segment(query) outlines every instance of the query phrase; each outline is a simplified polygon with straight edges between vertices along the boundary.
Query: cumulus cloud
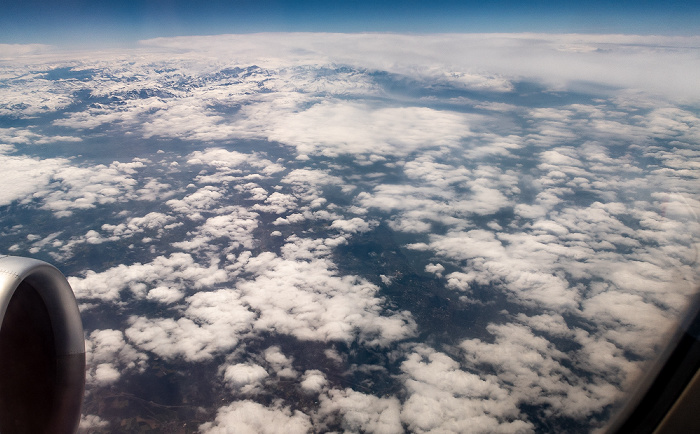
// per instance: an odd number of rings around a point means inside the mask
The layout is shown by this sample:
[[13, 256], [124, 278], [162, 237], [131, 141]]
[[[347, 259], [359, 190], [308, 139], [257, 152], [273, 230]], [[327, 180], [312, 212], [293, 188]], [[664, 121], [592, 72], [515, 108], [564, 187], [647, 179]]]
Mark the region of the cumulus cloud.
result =
[[181, 199], [172, 199], [166, 202], [173, 210], [185, 215], [190, 219], [195, 220], [200, 220], [204, 218], [201, 213], [211, 211], [219, 205], [219, 201], [224, 195], [220, 190], [212, 186], [205, 186], [190, 194]]
[[188, 164], [204, 164], [216, 168], [222, 180], [227, 179], [225, 175], [235, 175], [243, 172], [243, 169], [255, 169], [266, 175], [270, 175], [280, 172], [284, 170], [284, 166], [273, 162], [264, 158], [256, 153], [250, 154], [246, 154], [235, 151], [231, 151], [220, 148], [209, 148], [203, 151], [196, 151], [189, 155]]
[[123, 163], [115, 161], [108, 166], [104, 165], [99, 165], [92, 167], [82, 167], [70, 166], [61, 168], [52, 175], [52, 182], [59, 184], [42, 194], [44, 203], [43, 208], [52, 210], [56, 216], [63, 217], [71, 215], [72, 210], [94, 208], [99, 205], [124, 201], [131, 197], [136, 198], [133, 193], [136, 182], [132, 175], [145, 164], [138, 161]]
[[297, 208], [296, 198], [293, 195], [285, 194], [279, 192], [275, 192], [271, 194], [264, 200], [264, 204], [256, 204], [251, 208], [258, 211], [280, 214], [283, 214], [289, 210], [293, 210]]
[[301, 388], [305, 391], [310, 392], [315, 392], [317, 393], [323, 390], [327, 383], [327, 380], [325, 376], [321, 371], [317, 370], [306, 370], [303, 376], [303, 379], [300, 384]]
[[253, 277], [249, 280], [239, 280], [236, 285], [242, 295], [241, 300], [259, 313], [254, 325], [255, 330], [289, 334], [303, 340], [336, 341], [351, 342], [357, 339], [364, 344], [384, 346], [413, 335], [415, 331], [415, 323], [407, 312], [393, 313], [384, 311], [382, 305], [384, 300], [377, 295], [379, 288], [366, 280], [353, 275], [339, 276], [336, 267], [328, 258], [331, 248], [321, 239], [302, 239], [291, 236], [281, 250], [281, 256], [268, 252], [255, 257], [248, 257], [240, 265], [245, 273], [251, 273]]
[[68, 280], [78, 299], [99, 299], [105, 301], [117, 301], [122, 290], [129, 289], [133, 295], [139, 298], [146, 296], [149, 285], [155, 287], [162, 286], [182, 290], [189, 288], [200, 288], [228, 280], [225, 271], [218, 268], [217, 263], [213, 262], [207, 266], [198, 265], [189, 254], [181, 253], [175, 253], [168, 257], [163, 256], [156, 258], [151, 263], [126, 265], [122, 264], [98, 273], [91, 270], [86, 271], [82, 277], [69, 276]]
[[496, 380], [503, 389], [509, 390], [510, 398], [529, 403], [546, 403], [551, 416], [566, 416], [579, 417], [586, 416], [613, 402], [619, 395], [620, 389], [605, 378], [605, 372], [598, 372], [591, 378], [581, 378], [574, 375], [566, 365], [571, 356], [558, 350], [545, 338], [534, 335], [528, 327], [513, 323], [499, 325], [491, 324], [486, 329], [496, 337], [495, 343], [487, 343], [477, 339], [467, 340], [461, 343], [461, 347], [465, 352], [465, 358], [472, 366], [485, 365], [492, 366], [496, 373]]
[[184, 296], [183, 292], [177, 289], [164, 286], [159, 286], [148, 291], [146, 299], [168, 304], [174, 303], [182, 299]]
[[272, 346], [265, 350], [263, 354], [266, 361], [277, 375], [282, 378], [295, 378], [297, 374], [293, 367], [293, 359], [284, 355], [278, 346]]
[[260, 382], [268, 376], [268, 372], [261, 366], [253, 364], [235, 364], [226, 367], [224, 373], [224, 381], [231, 387], [239, 390], [243, 393], [250, 393], [260, 386]]
[[[551, 273], [550, 269], [543, 270], [540, 264], [552, 264], [558, 254], [544, 250], [532, 251], [528, 249], [529, 245], [525, 243], [511, 244], [507, 246], [492, 233], [480, 230], [473, 230], [466, 232], [454, 232], [444, 236], [431, 236], [432, 242], [428, 244], [416, 244], [409, 247], [420, 250], [429, 249], [444, 257], [459, 261], [469, 260], [471, 264], [470, 272], [451, 276], [454, 287], [465, 288], [472, 283], [502, 285], [512, 296], [524, 303], [556, 309], [574, 309], [580, 297], [577, 288], [571, 287], [566, 279]], [[520, 252], [518, 246], [525, 247]]]
[[517, 406], [517, 401], [491, 376], [486, 377], [462, 370], [458, 362], [446, 355], [424, 347], [418, 347], [402, 364], [408, 396], [401, 409], [401, 420], [414, 432], [506, 432], [529, 431], [535, 427], [531, 423], [526, 421]]
[[123, 372], [131, 371], [144, 372], [148, 358], [146, 354], [139, 352], [131, 345], [125, 341], [123, 333], [118, 330], [105, 329], [107, 330], [96, 330], [89, 334], [86, 340], [86, 383], [90, 386], [104, 386], [114, 383], [119, 380]]
[[443, 112], [426, 108], [386, 107], [374, 107], [364, 104], [335, 101], [324, 101], [307, 109], [278, 115], [266, 107], [250, 107], [247, 111], [248, 118], [245, 123], [263, 123], [264, 116], [268, 139], [295, 146], [300, 154], [321, 154], [331, 156], [348, 153], [377, 153], [405, 155], [422, 147], [445, 146], [457, 146], [461, 139], [469, 135], [470, 117], [457, 113]]
[[180, 319], [164, 318], [130, 317], [130, 325], [124, 333], [134, 345], [144, 350], [151, 351], [166, 359], [180, 357], [193, 362], [211, 359], [215, 354], [234, 348], [238, 343], [241, 337], [250, 331], [255, 314], [247, 309], [236, 291], [225, 289], [209, 292], [201, 292], [186, 298], [187, 307]]
[[331, 223], [330, 228], [337, 229], [343, 232], [355, 233], [358, 232], [365, 232], [369, 231], [372, 227], [376, 225], [376, 222], [367, 222], [360, 218], [356, 217], [348, 220], [335, 220]]
[[0, 161], [5, 169], [12, 174], [11, 179], [6, 178], [4, 184], [4, 188], [0, 189], [0, 204], [7, 205], [15, 201], [22, 200], [28, 200], [38, 191], [43, 190], [51, 181], [54, 175], [68, 165], [68, 160], [62, 159], [38, 159], [22, 156], [9, 156], [0, 154]]
[[83, 414], [81, 417], [79, 424], [79, 430], [82, 432], [90, 432], [96, 429], [104, 429], [109, 426], [109, 422], [103, 419], [96, 415], [88, 414], [87, 415]]
[[16, 128], [0, 128], [0, 143], [19, 144], [32, 144], [41, 145], [59, 142], [78, 142], [82, 141], [82, 138], [73, 136], [66, 136], [56, 135], [48, 136], [34, 132], [30, 129]]
[[194, 231], [187, 233], [190, 239], [174, 243], [173, 246], [184, 250], [208, 250], [210, 249], [217, 250], [221, 249], [216, 245], [209, 245], [215, 240], [226, 239], [228, 246], [225, 250], [233, 250], [242, 247], [250, 249], [255, 245], [255, 240], [253, 236], [253, 231], [257, 228], [258, 224], [257, 218], [258, 214], [249, 211], [242, 207], [229, 207], [226, 214], [209, 218], [204, 222]]
[[461, 229], [469, 225], [465, 217], [476, 215], [490, 215], [513, 205], [512, 196], [518, 193], [517, 178], [512, 171], [503, 171], [496, 167], [478, 166], [470, 170], [461, 165], [457, 166], [441, 163], [436, 163], [431, 156], [407, 162], [404, 166], [404, 172], [416, 183], [390, 184], [380, 184], [375, 187], [373, 192], [362, 192], [355, 197], [361, 207], [373, 208], [392, 213], [394, 217], [390, 222], [391, 229], [407, 232], [422, 233], [431, 231], [433, 222]]
[[325, 394], [321, 395], [319, 409], [316, 416], [326, 423], [337, 418], [341, 419], [340, 424], [346, 432], [365, 432], [398, 433], [404, 432], [400, 416], [400, 403], [396, 397], [382, 398], [358, 392], [348, 388], [343, 390], [334, 389]]
[[234, 426], [236, 432], [253, 433], [267, 433], [271, 434], [280, 432], [295, 433], [307, 433], [311, 428], [310, 417], [297, 410], [293, 411], [287, 407], [275, 406], [267, 407], [252, 401], [247, 400], [235, 402], [219, 409], [215, 421], [206, 423], [200, 426], [200, 430], [204, 433], [229, 433]]
[[435, 274], [438, 277], [442, 277], [442, 273], [444, 272], [445, 268], [440, 264], [435, 264], [429, 263], [431, 264], [426, 265], [425, 270], [427, 272]]

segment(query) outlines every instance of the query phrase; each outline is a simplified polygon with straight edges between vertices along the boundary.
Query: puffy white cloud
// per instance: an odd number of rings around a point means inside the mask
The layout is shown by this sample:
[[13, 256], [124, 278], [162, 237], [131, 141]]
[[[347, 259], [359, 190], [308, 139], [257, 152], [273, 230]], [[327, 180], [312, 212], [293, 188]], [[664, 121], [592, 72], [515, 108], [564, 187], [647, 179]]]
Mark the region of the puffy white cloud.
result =
[[164, 230], [174, 228], [182, 223], [173, 223], [177, 220], [173, 217], [159, 212], [152, 212], [140, 217], [134, 217], [125, 222], [116, 225], [104, 224], [102, 230], [113, 233], [109, 240], [121, 239], [132, 236], [138, 233], [142, 233], [147, 230], [156, 230], [159, 236], [163, 234]]
[[264, 175], [271, 175], [285, 170], [283, 166], [261, 157], [258, 153], [246, 154], [235, 151], [230, 151], [220, 148], [209, 148], [203, 151], [196, 151], [189, 155], [188, 164], [205, 164], [216, 168], [218, 173], [222, 175], [233, 175], [241, 173], [248, 167], [261, 171]]
[[[529, 327], [518, 324], [511, 323], [498, 325], [490, 324], [486, 329], [495, 336], [495, 342], [489, 343], [476, 339], [465, 340], [460, 345], [465, 352], [464, 358], [472, 367], [488, 365], [496, 372], [494, 379], [503, 389], [507, 390], [512, 399], [530, 404], [537, 403], [546, 403], [547, 413], [552, 416], [564, 415], [579, 418], [600, 410], [604, 406], [612, 404], [620, 395], [619, 378], [604, 372], [594, 372], [591, 377], [574, 375], [565, 363], [570, 361], [576, 364], [575, 354], [567, 354], [557, 350], [553, 343], [542, 337], [534, 335]], [[627, 362], [625, 367], [628, 373], [633, 371], [632, 362]], [[583, 352], [593, 350], [593, 346], [580, 350]]]
[[413, 432], [473, 432], [480, 433], [530, 431], [535, 427], [525, 419], [517, 407], [517, 400], [510, 396], [507, 389], [503, 388], [493, 376], [481, 376], [461, 369], [458, 362], [444, 354], [425, 347], [417, 347], [402, 364], [408, 396], [401, 409], [401, 421]]
[[657, 354], [662, 343], [659, 338], [674, 322], [677, 317], [676, 311], [670, 311], [662, 309], [653, 303], [645, 302], [642, 296], [618, 291], [606, 291], [591, 297], [583, 302], [582, 315], [601, 325], [602, 335], [619, 347], [643, 357], [649, 358]]
[[109, 422], [103, 419], [96, 415], [88, 414], [82, 414], [79, 424], [79, 430], [83, 432], [89, 432], [96, 429], [103, 429], [109, 426]]
[[115, 162], [108, 166], [102, 165], [91, 167], [66, 166], [59, 169], [52, 176], [52, 181], [58, 184], [57, 186], [50, 186], [50, 190], [40, 193], [44, 203], [43, 208], [54, 211], [55, 215], [63, 217], [71, 215], [73, 209], [83, 209], [94, 208], [99, 205], [124, 201], [131, 197], [135, 198], [133, 193], [136, 181], [132, 176], [138, 168], [144, 167], [143, 163], [136, 161], [128, 163]]
[[438, 277], [442, 277], [442, 274], [445, 269], [443, 265], [439, 264], [435, 264], [429, 263], [431, 264], [426, 265], [425, 270], [426, 272], [435, 274]]
[[0, 192], [0, 205], [7, 205], [15, 201], [20, 201], [29, 200], [39, 191], [43, 191], [50, 182], [55, 174], [65, 168], [69, 164], [68, 160], [62, 159], [39, 159], [22, 156], [10, 156], [0, 154], [0, 162], [3, 168], [11, 175], [4, 178]]
[[287, 212], [287, 211], [296, 209], [297, 205], [296, 198], [292, 195], [275, 192], [267, 197], [264, 201], [264, 204], [256, 204], [251, 208], [258, 211], [280, 214]]
[[168, 257], [163, 256], [155, 258], [152, 262], [144, 264], [121, 265], [99, 272], [88, 270], [81, 277], [69, 276], [68, 280], [78, 299], [99, 299], [105, 301], [115, 301], [119, 299], [121, 291], [128, 288], [136, 298], [141, 298], [146, 296], [148, 286], [166, 286], [173, 289], [184, 290], [188, 288], [201, 288], [227, 280], [227, 273], [223, 270], [219, 269], [216, 262], [212, 262], [209, 266], [202, 266], [196, 263], [189, 254], [181, 253], [175, 253]]
[[104, 386], [116, 382], [124, 372], [136, 370], [141, 372], [145, 370], [148, 357], [143, 353], [136, 351], [133, 346], [125, 342], [122, 331], [107, 329], [105, 330], [96, 330], [89, 334], [86, 340], [86, 383], [90, 386]]
[[249, 280], [239, 279], [235, 287], [242, 293], [241, 300], [259, 313], [254, 324], [255, 330], [288, 334], [303, 340], [336, 341], [351, 342], [356, 339], [365, 344], [385, 346], [395, 341], [412, 336], [415, 330], [415, 324], [407, 312], [395, 313], [383, 311], [383, 299], [377, 296], [379, 287], [357, 276], [339, 276], [335, 266], [328, 258], [331, 247], [325, 244], [323, 239], [302, 239], [291, 236], [281, 250], [281, 257], [269, 252], [255, 257], [248, 257], [240, 265], [245, 273], [251, 273], [254, 277]]
[[530, 316], [521, 313], [517, 315], [517, 319], [534, 330], [546, 333], [552, 336], [570, 337], [574, 332], [569, 329], [569, 327], [564, 319], [560, 314], [552, 313], [545, 313], [540, 315]]
[[309, 392], [314, 392], [318, 393], [324, 389], [328, 382], [324, 374], [320, 371], [315, 369], [305, 371], [300, 385], [303, 390]]
[[171, 199], [165, 203], [175, 211], [185, 215], [192, 220], [199, 220], [203, 219], [202, 212], [212, 211], [212, 209], [218, 207], [219, 201], [224, 195], [220, 190], [212, 186], [205, 186], [190, 194], [181, 199]]
[[233, 250], [242, 247], [250, 249], [254, 247], [255, 241], [253, 235], [253, 231], [257, 228], [258, 224], [257, 218], [258, 214], [249, 211], [242, 207], [235, 206], [226, 208], [226, 214], [216, 216], [209, 218], [194, 231], [187, 233], [191, 239], [173, 243], [173, 247], [179, 248], [185, 250], [222, 250], [219, 246], [211, 243], [221, 239], [227, 239], [228, 245], [223, 251]]
[[287, 407], [275, 406], [267, 407], [252, 401], [246, 400], [244, 401], [237, 401], [219, 409], [215, 421], [206, 423], [200, 426], [199, 430], [206, 434], [244, 433], [272, 434], [282, 432], [291, 433], [306, 433], [312, 428], [310, 418], [297, 410], [293, 412]]
[[257, 107], [255, 112], [252, 107], [246, 110], [247, 122], [263, 123], [257, 116], [264, 116], [264, 125], [267, 129], [265, 138], [295, 146], [300, 154], [321, 154], [331, 156], [348, 153], [380, 153], [392, 155], [405, 155], [421, 147], [456, 146], [461, 139], [469, 135], [470, 117], [457, 113], [445, 112], [419, 107], [375, 107], [360, 103], [336, 101], [323, 101], [305, 110], [278, 114], [274, 111]]
[[356, 217], [348, 220], [335, 220], [331, 223], [330, 227], [339, 230], [343, 232], [355, 233], [360, 232], [366, 232], [370, 230], [378, 222], [367, 222], [360, 218]]
[[296, 378], [297, 374], [292, 365], [293, 359], [284, 355], [278, 346], [272, 346], [265, 350], [263, 354], [266, 361], [277, 375], [282, 378]]
[[554, 264], [557, 258], [562, 252], [552, 252], [542, 248], [542, 244], [529, 245], [530, 239], [518, 240], [515, 236], [499, 235], [510, 242], [501, 241], [494, 233], [481, 230], [473, 230], [466, 232], [453, 232], [446, 235], [432, 235], [430, 244], [416, 244], [408, 247], [416, 249], [429, 249], [441, 256], [456, 261], [470, 261], [469, 272], [451, 275], [450, 286], [460, 289], [467, 289], [471, 283], [502, 285], [510, 295], [523, 303], [557, 309], [575, 309], [580, 296], [577, 288], [571, 287], [564, 277], [552, 273], [552, 267], [548, 264]]
[[320, 396], [320, 405], [316, 416], [326, 423], [338, 416], [341, 418], [341, 427], [347, 432], [404, 433], [400, 417], [400, 403], [396, 397], [382, 398], [358, 392], [348, 388], [343, 390], [334, 389]]
[[517, 185], [517, 177], [512, 170], [504, 171], [497, 167], [477, 166], [471, 170], [461, 166], [435, 162], [433, 156], [424, 156], [408, 162], [404, 166], [404, 173], [416, 183], [390, 184], [380, 184], [373, 188], [373, 192], [363, 192], [357, 195], [355, 199], [362, 207], [373, 208], [392, 213], [393, 218], [389, 223], [393, 230], [417, 233], [431, 232], [433, 223], [459, 228], [464, 228], [470, 225], [466, 217], [477, 215], [489, 215], [514, 205], [512, 195], [519, 193]]
[[21, 144], [37, 144], [37, 145], [54, 143], [57, 142], [79, 142], [83, 140], [79, 137], [55, 135], [51, 136], [46, 136], [35, 132], [29, 129], [17, 128], [0, 128], [0, 143]]
[[182, 299], [184, 296], [183, 292], [177, 289], [164, 286], [160, 286], [149, 290], [146, 299], [160, 302], [165, 304], [169, 304], [174, 303]]
[[227, 366], [224, 371], [224, 381], [231, 387], [241, 391], [243, 393], [250, 393], [260, 386], [260, 382], [268, 376], [268, 372], [261, 366], [253, 364], [236, 364]]
[[167, 359], [181, 357], [189, 361], [210, 360], [215, 354], [234, 348], [242, 337], [250, 330], [255, 314], [247, 309], [241, 300], [238, 292], [226, 289], [209, 292], [200, 292], [185, 299], [187, 307], [184, 311], [184, 316], [176, 320], [172, 318], [160, 318], [132, 317], [125, 333], [131, 342], [141, 349], [151, 351]]
[[345, 182], [341, 177], [333, 175], [323, 170], [303, 168], [305, 169], [295, 169], [283, 177], [280, 182], [284, 184], [290, 185], [295, 196], [307, 203], [309, 208], [316, 208], [324, 204], [326, 200], [323, 196], [323, 188], [329, 186], [338, 186], [344, 194], [354, 191], [355, 187]]

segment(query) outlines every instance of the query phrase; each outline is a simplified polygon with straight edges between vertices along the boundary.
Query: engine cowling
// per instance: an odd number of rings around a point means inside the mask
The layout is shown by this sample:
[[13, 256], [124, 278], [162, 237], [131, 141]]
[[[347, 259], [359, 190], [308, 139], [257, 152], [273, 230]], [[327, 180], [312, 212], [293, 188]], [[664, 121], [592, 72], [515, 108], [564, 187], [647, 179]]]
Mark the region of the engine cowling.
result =
[[0, 256], [0, 433], [25, 432], [30, 433], [74, 433], [78, 429], [85, 382], [85, 346], [82, 323], [74, 294], [68, 282], [60, 271], [46, 262], [28, 258], [9, 256]]

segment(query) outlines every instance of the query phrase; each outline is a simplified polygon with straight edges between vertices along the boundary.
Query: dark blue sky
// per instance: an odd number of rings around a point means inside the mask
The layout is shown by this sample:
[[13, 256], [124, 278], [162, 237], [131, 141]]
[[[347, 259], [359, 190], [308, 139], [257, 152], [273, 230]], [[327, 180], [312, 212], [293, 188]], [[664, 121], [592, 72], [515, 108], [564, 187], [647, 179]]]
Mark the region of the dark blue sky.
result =
[[263, 32], [267, 31], [392, 32], [434, 33], [439, 32], [541, 32], [666, 34], [677, 35], [700, 34], [700, 1], [617, 1], [613, 2], [594, 0], [568, 1], [452, 1], [448, 0], [420, 1], [407, 0], [378, 2], [367, 0], [345, 1], [291, 1], [214, 0], [198, 2], [182, 0], [128, 0], [119, 2], [106, 0], [4, 0], [1, 8], [0, 21], [0, 43], [45, 43], [63, 45], [129, 45], [140, 39], [162, 36]]

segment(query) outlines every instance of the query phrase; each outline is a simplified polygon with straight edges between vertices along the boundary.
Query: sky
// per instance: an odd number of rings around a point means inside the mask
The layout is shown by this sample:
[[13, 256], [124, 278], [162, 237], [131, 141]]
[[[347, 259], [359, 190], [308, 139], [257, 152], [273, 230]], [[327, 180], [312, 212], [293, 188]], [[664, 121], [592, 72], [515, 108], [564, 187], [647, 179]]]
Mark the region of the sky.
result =
[[161, 36], [205, 35], [262, 32], [374, 32], [431, 33], [535, 32], [554, 33], [607, 33], [681, 35], [697, 34], [700, 15], [700, 4], [692, 1], [542, 1], [528, 2], [507, 0], [494, 2], [441, 0], [435, 1], [394, 1], [376, 2], [367, 0], [334, 2], [326, 1], [229, 1], [195, 2], [184, 0], [168, 0], [146, 1], [140, 0], [116, 1], [59, 0], [54, 2], [9, 0], [3, 3], [0, 19], [0, 44], [38, 43], [68, 46], [111, 46], [130, 45], [138, 40]]

